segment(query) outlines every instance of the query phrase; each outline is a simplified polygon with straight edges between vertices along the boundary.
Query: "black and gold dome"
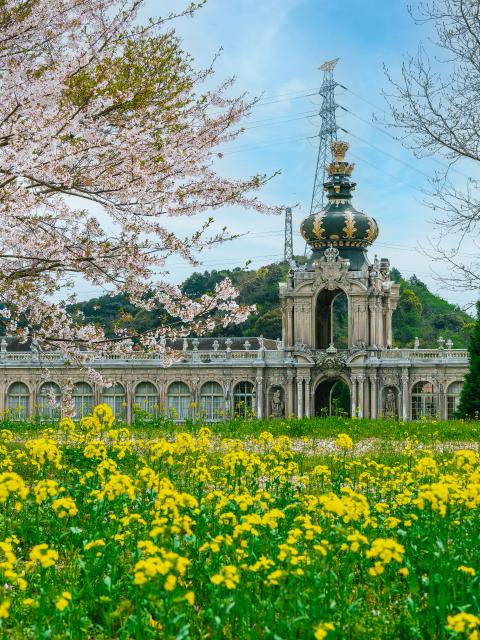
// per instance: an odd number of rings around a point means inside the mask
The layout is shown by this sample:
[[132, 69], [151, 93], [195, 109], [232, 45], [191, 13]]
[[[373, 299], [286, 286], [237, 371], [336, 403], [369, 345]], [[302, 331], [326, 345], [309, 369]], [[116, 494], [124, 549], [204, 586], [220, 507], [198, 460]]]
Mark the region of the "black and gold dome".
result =
[[366, 248], [374, 242], [378, 235], [378, 226], [375, 219], [355, 209], [351, 202], [356, 183], [350, 179], [355, 165], [345, 161], [345, 155], [348, 148], [348, 143], [338, 141], [332, 144], [332, 150], [334, 159], [327, 167], [329, 178], [324, 184], [329, 204], [322, 211], [313, 213], [302, 221], [300, 228], [301, 234], [312, 249], [312, 260], [318, 259], [326, 248], [331, 245], [338, 248], [341, 257], [350, 259], [350, 270], [360, 270], [366, 263]]

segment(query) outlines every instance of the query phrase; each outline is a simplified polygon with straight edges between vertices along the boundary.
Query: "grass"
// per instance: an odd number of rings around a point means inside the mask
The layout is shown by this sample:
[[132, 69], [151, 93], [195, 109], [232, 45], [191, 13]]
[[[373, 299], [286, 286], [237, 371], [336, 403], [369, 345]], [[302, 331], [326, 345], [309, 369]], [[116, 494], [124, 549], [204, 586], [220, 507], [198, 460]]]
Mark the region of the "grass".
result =
[[[285, 435], [291, 438], [307, 438], [330, 439], [335, 438], [339, 432], [346, 432], [356, 440], [375, 438], [387, 441], [402, 441], [413, 438], [423, 443], [442, 442], [480, 442], [480, 420], [454, 420], [448, 421], [428, 420], [403, 422], [389, 419], [373, 420], [338, 416], [332, 417], [269, 419], [258, 420], [253, 418], [246, 419], [238, 417], [234, 419], [207, 423], [213, 435], [223, 438], [235, 437], [242, 439], [259, 436], [263, 432], [268, 431], [276, 437]], [[202, 418], [178, 422], [163, 416], [156, 418], [140, 414], [133, 425], [125, 425], [132, 433], [141, 438], [157, 437], [161, 435], [172, 438], [179, 433], [185, 432], [195, 435], [207, 424]], [[47, 426], [55, 427], [56, 421], [40, 420], [13, 420], [7, 416], [0, 423], [0, 429], [7, 428], [18, 434], [40, 434]]]
[[[101, 406], [78, 426], [67, 420], [47, 425], [31, 423], [0, 429], [0, 586], [0, 639], [52, 638], [222, 640], [358, 639], [401, 640], [479, 640], [480, 629], [478, 532], [480, 528], [480, 454], [463, 449], [476, 444], [476, 423], [417, 423], [332, 419], [224, 422], [206, 428], [196, 421], [181, 426], [166, 420], [127, 429], [114, 424], [108, 407]], [[444, 452], [438, 447], [445, 426], [452, 449]], [[374, 438], [375, 449], [365, 447]]]

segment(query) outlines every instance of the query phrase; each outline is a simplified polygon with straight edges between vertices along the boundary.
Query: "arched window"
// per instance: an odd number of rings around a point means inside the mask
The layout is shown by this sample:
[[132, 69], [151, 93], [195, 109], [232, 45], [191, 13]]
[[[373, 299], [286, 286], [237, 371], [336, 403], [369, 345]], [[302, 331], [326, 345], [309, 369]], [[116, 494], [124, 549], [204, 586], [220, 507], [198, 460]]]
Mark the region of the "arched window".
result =
[[218, 382], [207, 382], [201, 387], [200, 396], [200, 413], [203, 418], [208, 421], [219, 421], [223, 415], [223, 411], [224, 397], [222, 388]]
[[176, 381], [169, 386], [167, 396], [167, 410], [169, 415], [178, 420], [184, 420], [188, 418], [190, 405], [190, 391], [188, 386], [184, 382]]
[[435, 417], [437, 410], [437, 404], [434, 392], [433, 384], [430, 382], [422, 381], [415, 384], [412, 390], [411, 411], [413, 420], [418, 420], [422, 418], [428, 418]]
[[447, 392], [447, 417], [449, 421], [455, 418], [455, 414], [458, 407], [463, 386], [463, 382], [457, 381], [449, 385]]
[[103, 394], [103, 402], [109, 406], [112, 410], [113, 414], [117, 420], [124, 420], [126, 412], [125, 410], [126, 406], [126, 396], [124, 387], [120, 383], [116, 383], [109, 387], [104, 389]]
[[248, 381], [242, 381], [237, 384], [234, 389], [234, 394], [233, 398], [234, 402], [234, 414], [243, 417], [249, 417], [252, 413], [253, 409], [254, 387], [252, 383]]
[[74, 386], [72, 396], [75, 412], [75, 419], [79, 420], [85, 416], [92, 415], [94, 406], [94, 393], [92, 388], [87, 382], [77, 382]]
[[154, 416], [158, 415], [159, 409], [159, 402], [157, 389], [153, 383], [149, 382], [140, 382], [135, 389], [134, 402], [134, 408], [146, 413], [150, 416]]
[[15, 382], [9, 387], [7, 397], [7, 408], [12, 414], [14, 419], [20, 420], [25, 419], [30, 415], [30, 393], [27, 385], [21, 382]]
[[40, 418], [51, 419], [59, 419], [61, 415], [61, 391], [59, 385], [53, 382], [49, 382], [42, 384], [39, 390], [37, 413]]

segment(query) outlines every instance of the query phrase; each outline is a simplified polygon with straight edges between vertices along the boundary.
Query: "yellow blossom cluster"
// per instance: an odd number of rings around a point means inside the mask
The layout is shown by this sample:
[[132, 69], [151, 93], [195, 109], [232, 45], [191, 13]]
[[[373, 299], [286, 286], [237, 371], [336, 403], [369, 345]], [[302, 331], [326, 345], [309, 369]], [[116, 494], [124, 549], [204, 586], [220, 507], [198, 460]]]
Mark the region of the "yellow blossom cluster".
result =
[[413, 442], [399, 445], [398, 455], [360, 457], [349, 433], [340, 433], [333, 448], [321, 452], [315, 443], [274, 436], [267, 431], [245, 439], [216, 437], [211, 429], [195, 426], [194, 433], [152, 433], [148, 437], [115, 425], [110, 407], [102, 405], [78, 424], [63, 419], [58, 430], [45, 429], [33, 438], [13, 439], [5, 432], [0, 448], [0, 586], [0, 629], [6, 637], [84, 637], [141, 638], [169, 637], [217, 639], [263, 637], [326, 639], [364, 637], [432, 637], [480, 639], [480, 621], [477, 608], [480, 565], [476, 548], [480, 526], [480, 456], [464, 444], [460, 450], [438, 454]]

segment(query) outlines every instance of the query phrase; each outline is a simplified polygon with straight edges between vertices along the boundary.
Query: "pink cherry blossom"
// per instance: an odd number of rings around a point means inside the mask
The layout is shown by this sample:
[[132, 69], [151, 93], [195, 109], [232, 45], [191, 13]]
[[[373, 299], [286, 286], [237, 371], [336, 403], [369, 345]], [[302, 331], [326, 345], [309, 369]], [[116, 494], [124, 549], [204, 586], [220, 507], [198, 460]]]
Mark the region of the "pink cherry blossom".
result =
[[[263, 204], [255, 194], [269, 178], [261, 175], [235, 180], [222, 177], [217, 171], [222, 144], [236, 138], [241, 130], [238, 125], [254, 104], [243, 96], [230, 98], [232, 82], [227, 80], [215, 90], [209, 89], [213, 68], [197, 71], [172, 29], [173, 16], [140, 24], [137, 17], [144, 0], [52, 0], [5, 0], [0, 9], [0, 55], [2, 100], [0, 104], [0, 288], [1, 315], [9, 332], [16, 332], [23, 340], [34, 339], [42, 349], [60, 348], [70, 360], [88, 366], [93, 354], [115, 351], [128, 353], [136, 343], [170, 357], [167, 338], [208, 331], [218, 322], [224, 326], [243, 321], [252, 309], [237, 304], [237, 292], [229, 280], [219, 283], [212, 294], [190, 301], [178, 287], [165, 281], [165, 259], [176, 254], [196, 266], [201, 249], [227, 240], [227, 232], [209, 234], [212, 218], [183, 239], [169, 229], [169, 220], [177, 216], [209, 215], [225, 205], [238, 205], [262, 212], [279, 212]], [[172, 320], [148, 334], [137, 335], [123, 328], [112, 340], [99, 327], [81, 324], [66, 308], [74, 299], [74, 278], [79, 276], [94, 286], [104, 286], [113, 293], [125, 292], [132, 302], [147, 310], [161, 305]], [[183, 13], [195, 12], [194, 4]]]

